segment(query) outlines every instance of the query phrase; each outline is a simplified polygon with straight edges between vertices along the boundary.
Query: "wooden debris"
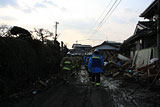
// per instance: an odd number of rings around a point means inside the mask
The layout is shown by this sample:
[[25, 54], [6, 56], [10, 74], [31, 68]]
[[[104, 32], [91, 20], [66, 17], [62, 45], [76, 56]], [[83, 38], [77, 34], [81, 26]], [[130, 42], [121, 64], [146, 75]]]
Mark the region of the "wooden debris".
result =
[[124, 73], [124, 76], [127, 76], [131, 78], [133, 76], [128, 73]]
[[41, 80], [39, 81], [43, 86], [47, 87], [46, 83]]
[[115, 77], [121, 73], [119, 72], [117, 72], [113, 74], [112, 77]]

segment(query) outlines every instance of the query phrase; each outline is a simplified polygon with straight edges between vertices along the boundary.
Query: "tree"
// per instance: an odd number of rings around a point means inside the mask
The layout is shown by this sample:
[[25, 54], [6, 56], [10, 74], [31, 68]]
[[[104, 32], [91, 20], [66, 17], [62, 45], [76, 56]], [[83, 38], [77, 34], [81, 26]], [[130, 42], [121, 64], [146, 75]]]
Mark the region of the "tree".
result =
[[11, 35], [14, 35], [22, 39], [30, 39], [31, 40], [32, 39], [31, 34], [29, 31], [21, 27], [15, 26], [13, 27], [12, 27], [9, 31]]
[[11, 29], [11, 26], [5, 25], [0, 25], [0, 36], [2, 37], [6, 37], [10, 36], [9, 30]]
[[53, 37], [53, 33], [48, 30], [42, 28], [38, 29], [34, 28], [34, 31], [32, 32], [36, 32], [37, 36], [41, 38], [39, 39], [44, 43], [45, 42], [47, 38], [52, 37]]

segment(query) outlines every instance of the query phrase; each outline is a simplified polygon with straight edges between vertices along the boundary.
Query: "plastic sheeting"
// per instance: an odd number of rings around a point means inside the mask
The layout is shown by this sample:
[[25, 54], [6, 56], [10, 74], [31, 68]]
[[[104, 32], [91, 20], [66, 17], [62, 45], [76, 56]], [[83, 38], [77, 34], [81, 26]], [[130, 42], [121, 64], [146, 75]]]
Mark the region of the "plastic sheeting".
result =
[[128, 62], [130, 62], [132, 60], [120, 54], [119, 53], [117, 57], [122, 60]]
[[[150, 61], [152, 57], [155, 57], [156, 57], [155, 53], [156, 53], [155, 49], [156, 51], [156, 48], [148, 48], [146, 49], [136, 51], [135, 56], [134, 56], [132, 64], [135, 64], [135, 67], [138, 68], [143, 67], [150, 64]], [[153, 52], [153, 56], [151, 54], [151, 52]]]

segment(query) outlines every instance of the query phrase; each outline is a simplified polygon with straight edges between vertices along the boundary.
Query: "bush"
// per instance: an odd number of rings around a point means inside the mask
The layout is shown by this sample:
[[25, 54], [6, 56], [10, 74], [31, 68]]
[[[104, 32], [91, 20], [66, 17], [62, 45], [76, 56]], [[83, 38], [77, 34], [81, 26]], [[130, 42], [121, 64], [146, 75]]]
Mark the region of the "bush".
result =
[[26, 89], [32, 86], [35, 81], [39, 79], [47, 79], [50, 75], [58, 73], [61, 56], [59, 44], [58, 45], [50, 41], [45, 44], [38, 40], [26, 40], [10, 37], [0, 37], [0, 83], [2, 87], [3, 85], [3, 91], [8, 95], [12, 93], [15, 93]]

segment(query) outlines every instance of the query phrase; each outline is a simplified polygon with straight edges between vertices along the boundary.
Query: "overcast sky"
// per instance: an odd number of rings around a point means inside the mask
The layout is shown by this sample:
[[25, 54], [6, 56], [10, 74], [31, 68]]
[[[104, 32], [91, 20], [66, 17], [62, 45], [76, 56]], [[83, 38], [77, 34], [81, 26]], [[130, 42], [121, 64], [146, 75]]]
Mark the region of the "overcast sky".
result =
[[[58, 34], [60, 34], [58, 41], [64, 41], [64, 43], [68, 45], [69, 48], [71, 48], [72, 44], [77, 42], [83, 44], [88, 44], [94, 46], [99, 44], [106, 40], [113, 41], [122, 42], [133, 34], [137, 23], [141, 20], [145, 20], [143, 18], [139, 18], [139, 15], [155, 0], [0, 0], [0, 24], [5, 24], [13, 26], [18, 26], [23, 27], [29, 30], [33, 30], [33, 28], [42, 28], [47, 29], [54, 32], [55, 28], [55, 21], [59, 22], [58, 27]], [[115, 10], [107, 15], [101, 27], [97, 29], [98, 25], [109, 11], [114, 3], [116, 3], [113, 8]]]

